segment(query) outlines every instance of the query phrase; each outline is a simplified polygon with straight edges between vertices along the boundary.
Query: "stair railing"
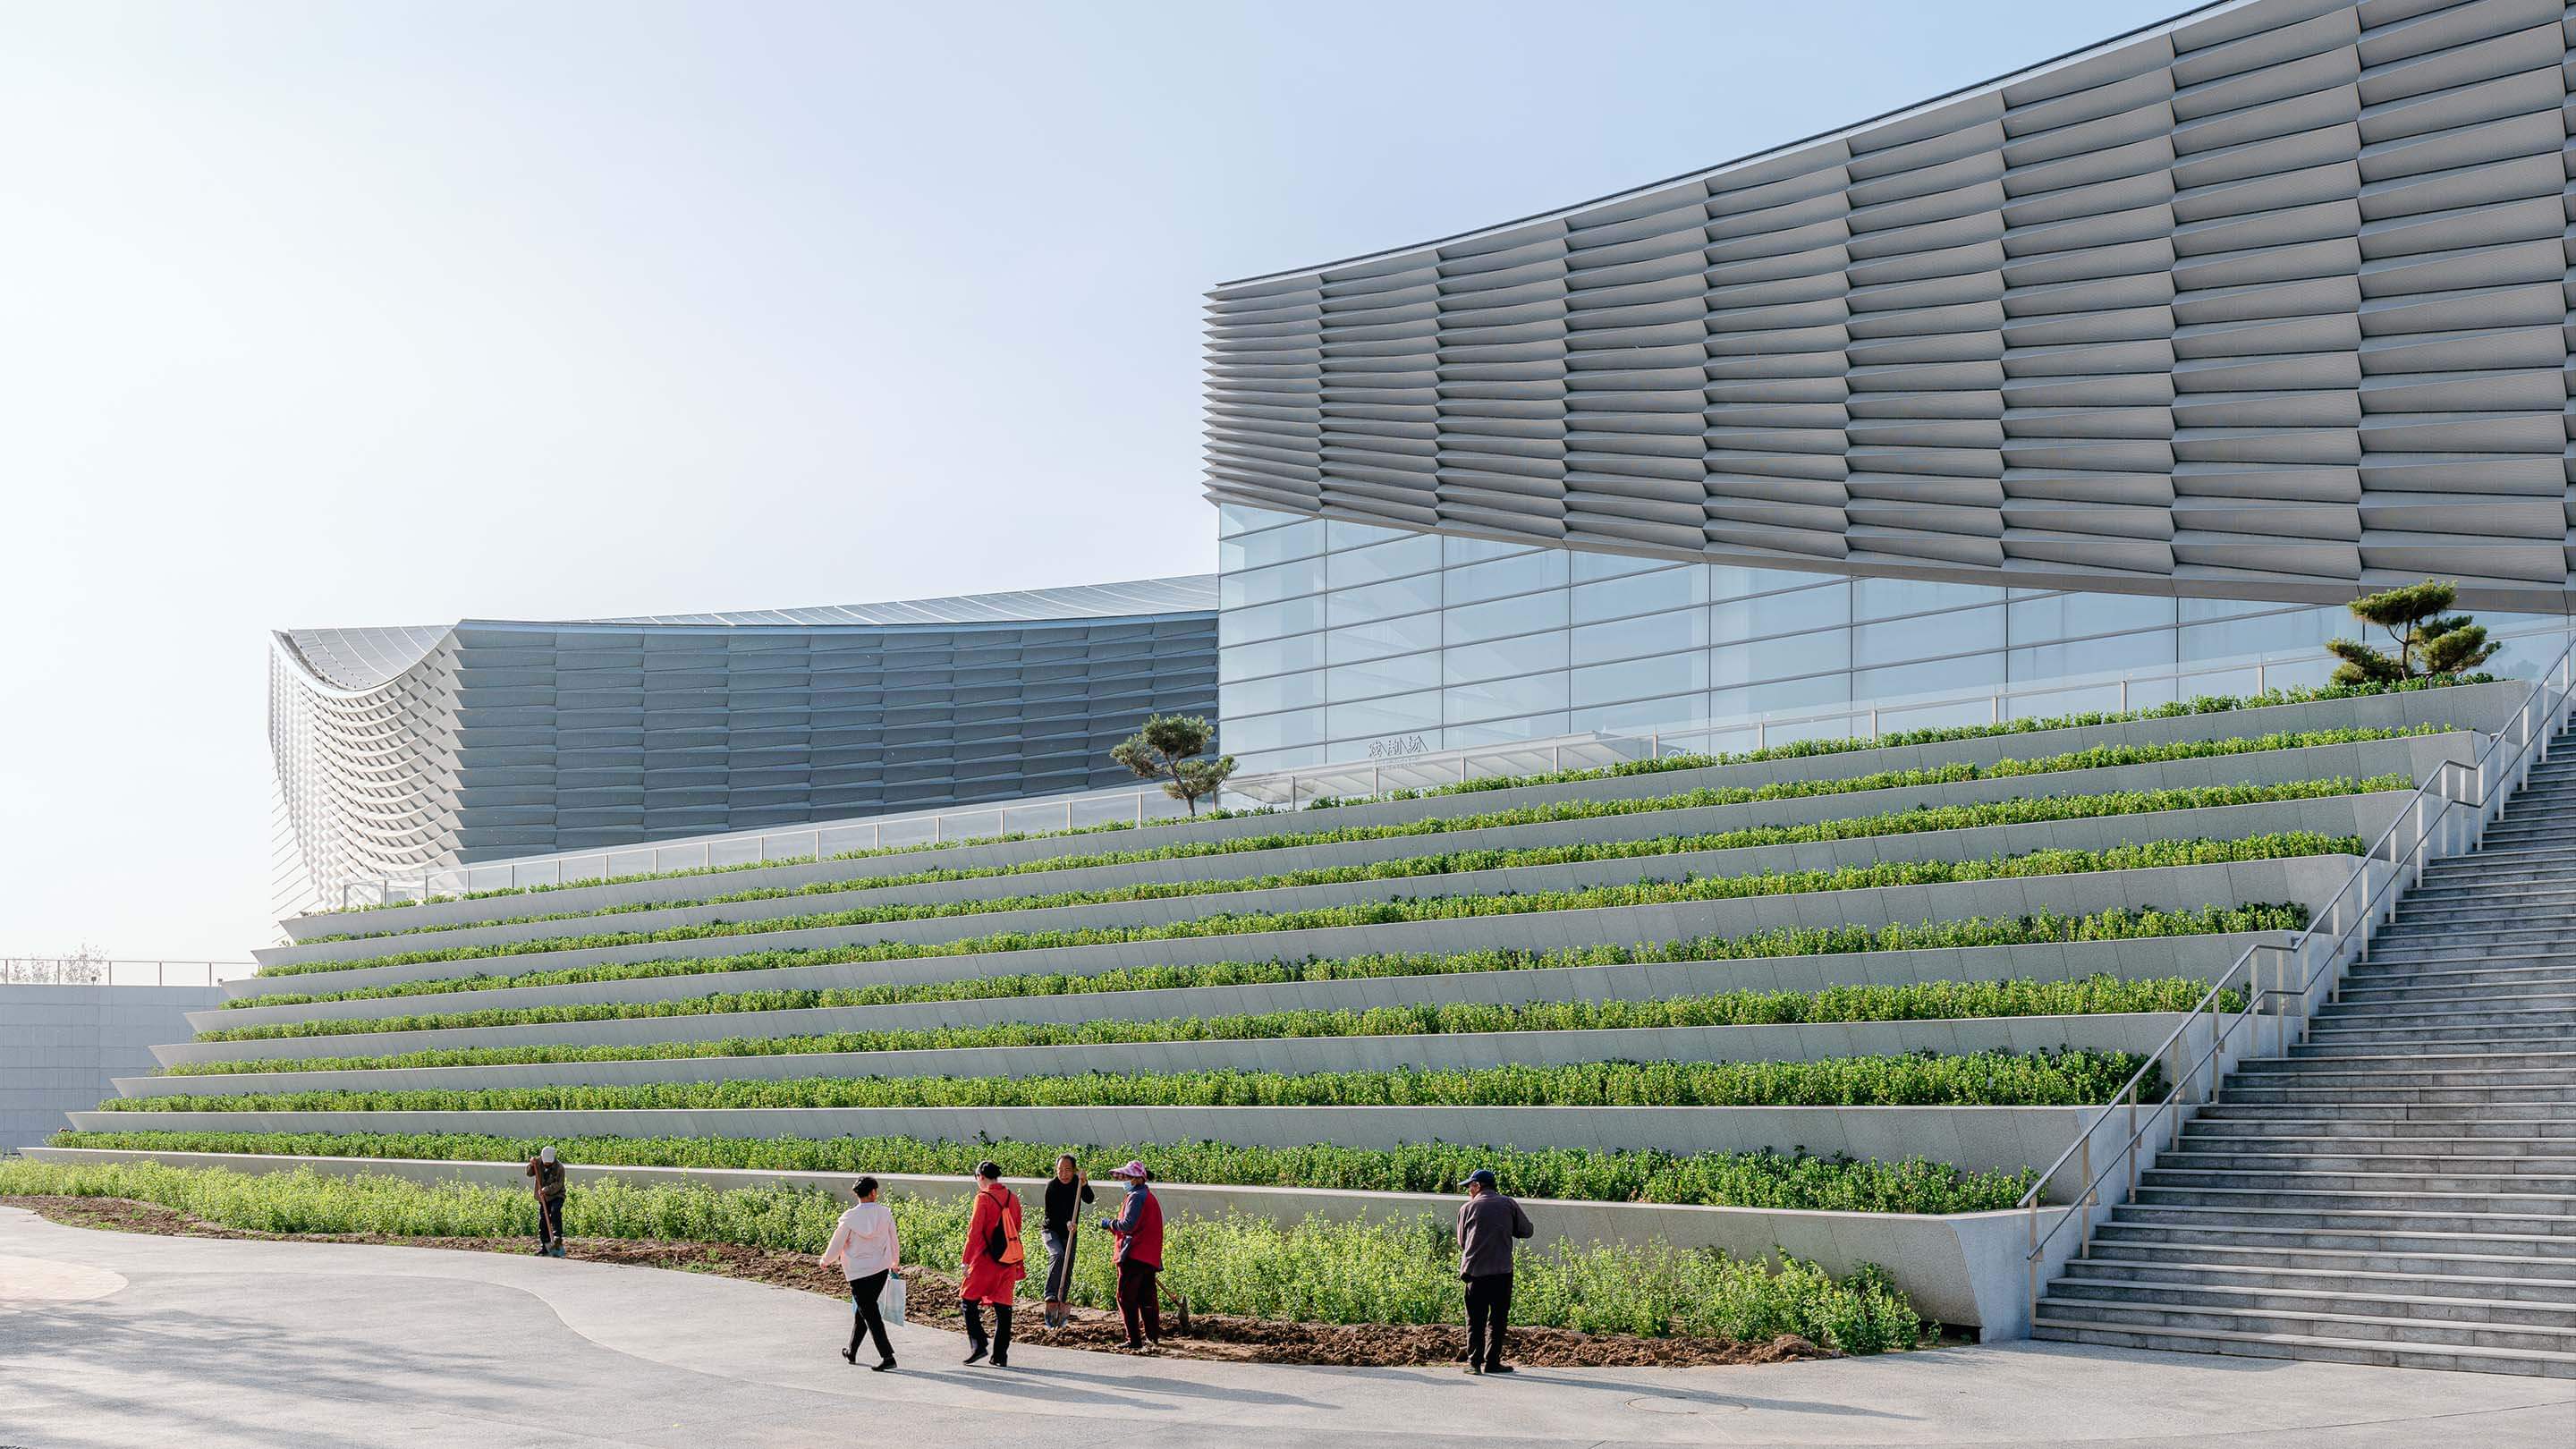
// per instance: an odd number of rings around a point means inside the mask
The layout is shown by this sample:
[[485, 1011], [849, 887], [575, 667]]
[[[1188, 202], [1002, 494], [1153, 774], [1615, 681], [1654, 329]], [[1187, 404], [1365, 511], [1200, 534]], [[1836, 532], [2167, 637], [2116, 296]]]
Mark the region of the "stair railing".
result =
[[[2106, 1181], [2119, 1175], [2134, 1196], [2147, 1157], [2176, 1143], [2197, 1082], [2208, 1076], [2202, 1101], [2216, 1096], [2226, 1065], [2225, 1054], [2240, 1029], [2253, 1050], [2263, 1047], [2262, 1018], [2273, 1017], [2272, 1047], [2281, 1056], [2299, 1042], [2316, 1008], [2339, 993], [2346, 966], [2365, 957], [2372, 932], [2395, 912], [2404, 888], [2420, 883], [2429, 860], [2475, 851], [2511, 796], [2522, 788], [2576, 708], [2576, 638], [2540, 674], [2513, 718], [2486, 740], [2473, 764], [2446, 761], [2420, 785], [2358, 862], [2353, 873], [2287, 943], [2257, 942], [2248, 946], [2101, 1109], [2083, 1123], [2074, 1140], [2037, 1177], [2016, 1206], [2026, 1214], [2026, 1324], [2035, 1321], [2047, 1250], [2071, 1220], [2081, 1224], [2073, 1255], [2088, 1251]], [[2080, 1184], [2061, 1215], [2043, 1231], [2038, 1220], [2047, 1188], [2072, 1162]], [[2109, 1129], [2118, 1133], [2104, 1166], [2095, 1170], [2095, 1139]], [[2187, 1065], [2181, 1060], [2202, 1017], [2208, 1018], [2207, 1039]], [[2159, 1079], [2166, 1090], [2149, 1103], [2147, 1087]], [[2159, 1139], [2152, 1149], [2141, 1151], [2150, 1134]]]

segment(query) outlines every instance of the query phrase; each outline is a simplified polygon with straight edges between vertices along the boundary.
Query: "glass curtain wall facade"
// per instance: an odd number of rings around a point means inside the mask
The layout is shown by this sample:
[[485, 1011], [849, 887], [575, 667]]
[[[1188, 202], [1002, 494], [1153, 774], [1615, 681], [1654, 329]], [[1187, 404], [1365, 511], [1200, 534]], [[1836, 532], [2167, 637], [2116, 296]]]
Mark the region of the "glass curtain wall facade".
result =
[[[2318, 646], [2357, 627], [2342, 607], [2023, 589], [1675, 562], [1419, 533], [1221, 505], [1219, 705], [1224, 746], [1249, 771], [1287, 769], [1590, 733], [1678, 732], [1705, 724], [2097, 675], [2139, 674], [2127, 697], [2138, 708], [2190, 694], [2251, 691], [2252, 667], [2174, 682], [2176, 668], [2287, 653], [2297, 657], [2264, 669], [2272, 687], [2323, 682], [2333, 663]], [[2481, 615], [2509, 643], [2490, 668], [2502, 673], [2554, 654], [2565, 637], [2548, 615]], [[2007, 707], [2017, 714], [2050, 714], [2110, 704], [2118, 686], [2089, 695], [2043, 695]], [[1990, 705], [1907, 712], [1906, 726], [1967, 722]]]

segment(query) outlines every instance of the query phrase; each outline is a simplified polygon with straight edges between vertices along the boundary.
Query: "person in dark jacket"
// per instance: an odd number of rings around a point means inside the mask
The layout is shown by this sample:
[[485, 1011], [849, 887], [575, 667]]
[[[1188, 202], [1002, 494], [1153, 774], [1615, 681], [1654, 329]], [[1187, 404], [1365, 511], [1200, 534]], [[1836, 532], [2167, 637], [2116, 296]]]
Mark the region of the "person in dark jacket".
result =
[[564, 1257], [562, 1222], [566, 1193], [565, 1172], [553, 1146], [546, 1146], [525, 1165], [524, 1175], [529, 1177], [538, 1208], [538, 1256]]
[[1044, 1187], [1042, 1236], [1049, 1264], [1044, 1295], [1044, 1320], [1048, 1327], [1061, 1327], [1069, 1317], [1068, 1303], [1073, 1265], [1072, 1253], [1081, 1205], [1096, 1201], [1096, 1196], [1072, 1154], [1059, 1156], [1053, 1177]]
[[1494, 1172], [1479, 1168], [1465, 1179], [1468, 1198], [1459, 1211], [1457, 1234], [1468, 1324], [1467, 1371], [1472, 1374], [1497, 1374], [1514, 1372], [1503, 1360], [1504, 1341], [1512, 1294], [1515, 1241], [1534, 1237], [1534, 1226], [1515, 1200], [1499, 1192]]
[[1147, 1184], [1149, 1173], [1141, 1161], [1132, 1161], [1112, 1173], [1126, 1183], [1126, 1196], [1117, 1219], [1102, 1219], [1101, 1226], [1112, 1233], [1116, 1239], [1117, 1299], [1127, 1334], [1127, 1346], [1132, 1352], [1159, 1346], [1160, 1329], [1157, 1280], [1163, 1261], [1163, 1211]]

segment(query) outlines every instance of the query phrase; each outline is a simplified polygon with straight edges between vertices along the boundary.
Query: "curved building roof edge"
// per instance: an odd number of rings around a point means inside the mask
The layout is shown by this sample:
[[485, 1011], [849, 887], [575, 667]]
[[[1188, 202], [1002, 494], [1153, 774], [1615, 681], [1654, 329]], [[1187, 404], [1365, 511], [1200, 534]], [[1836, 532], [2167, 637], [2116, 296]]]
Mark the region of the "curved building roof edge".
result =
[[1432, 238], [1376, 248], [1327, 261], [1281, 268], [1216, 283], [1211, 293], [1334, 269], [1448, 245], [1570, 215], [1852, 134], [1964, 97], [2017, 82], [2095, 53], [2204, 16], [2249, 4], [2255, 0], [2213, 0], [2026, 65], [1857, 120], [1710, 164], [1578, 201]]

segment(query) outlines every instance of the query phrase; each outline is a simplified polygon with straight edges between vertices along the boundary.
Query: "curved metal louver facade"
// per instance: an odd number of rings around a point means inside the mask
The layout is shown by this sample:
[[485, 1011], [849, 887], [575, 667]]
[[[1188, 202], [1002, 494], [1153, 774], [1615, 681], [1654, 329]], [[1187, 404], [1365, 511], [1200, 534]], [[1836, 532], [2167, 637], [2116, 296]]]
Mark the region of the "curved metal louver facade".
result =
[[286, 913], [328, 896], [340, 884], [477, 861], [1101, 787], [1130, 778], [1106, 753], [1150, 712], [1216, 715], [1216, 579], [1189, 577], [1010, 594], [834, 608], [553, 623], [469, 621], [445, 629], [283, 630], [272, 637], [269, 733], [278, 794], [275, 904]]
[[1227, 285], [1210, 294], [1207, 492], [1216, 501], [1464, 535], [1670, 557], [1991, 584], [2322, 602], [2429, 574], [2458, 579], [2473, 606], [2565, 612], [2576, 545], [2569, 397], [2569, 12], [2555, 0], [2256, 0], [2212, 7], [1976, 89], [1671, 183], [1439, 243]]

